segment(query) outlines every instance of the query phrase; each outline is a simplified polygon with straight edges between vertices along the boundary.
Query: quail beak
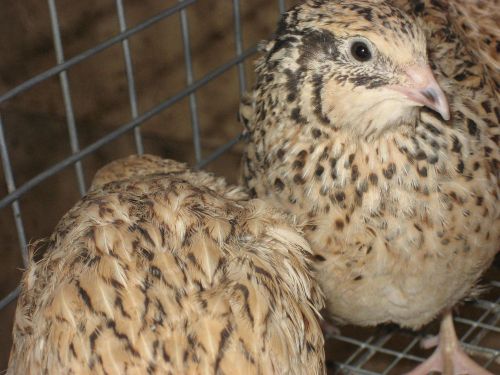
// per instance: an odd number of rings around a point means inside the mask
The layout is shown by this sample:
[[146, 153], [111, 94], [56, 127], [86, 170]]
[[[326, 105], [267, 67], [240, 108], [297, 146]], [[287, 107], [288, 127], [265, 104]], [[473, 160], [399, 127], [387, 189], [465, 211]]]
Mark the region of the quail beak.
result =
[[392, 89], [401, 93], [407, 98], [419, 105], [425, 106], [439, 113], [445, 121], [450, 119], [450, 114], [448, 102], [446, 96], [437, 82], [429, 66], [427, 65], [413, 65], [406, 68], [404, 72], [407, 76], [407, 80], [408, 84], [404, 86], [391, 86]]

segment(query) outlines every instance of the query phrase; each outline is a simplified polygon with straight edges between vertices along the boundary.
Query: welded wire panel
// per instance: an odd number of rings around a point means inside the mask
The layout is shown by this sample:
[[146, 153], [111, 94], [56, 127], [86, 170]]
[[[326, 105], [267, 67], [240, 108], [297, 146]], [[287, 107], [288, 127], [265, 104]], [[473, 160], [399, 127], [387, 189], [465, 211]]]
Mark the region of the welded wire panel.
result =
[[176, 5], [166, 9], [152, 17], [147, 19], [133, 27], [113, 37], [90, 48], [66, 61], [51, 68], [31, 78], [8, 91], [0, 95], [0, 104], [28, 90], [34, 86], [80, 63], [122, 41], [144, 30], [187, 7], [195, 3], [198, 0], [182, 0]]
[[[224, 73], [240, 62], [256, 52], [256, 45], [243, 52], [241, 56], [232, 59], [221, 65], [175, 95], [157, 105], [149, 111], [145, 112], [135, 119], [103, 137], [83, 149], [42, 172], [0, 200], [0, 209], [10, 204], [18, 199], [23, 195], [48, 178], [59, 172], [87, 156], [133, 129], [184, 98]], [[205, 160], [200, 161], [200, 164], [205, 165], [209, 162], [215, 159], [212, 154]]]

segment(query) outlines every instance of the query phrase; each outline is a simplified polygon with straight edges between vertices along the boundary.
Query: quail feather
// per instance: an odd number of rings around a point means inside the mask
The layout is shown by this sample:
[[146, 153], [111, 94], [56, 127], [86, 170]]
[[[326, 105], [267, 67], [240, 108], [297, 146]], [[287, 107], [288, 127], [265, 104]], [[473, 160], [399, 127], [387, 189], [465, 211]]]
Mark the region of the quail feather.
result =
[[151, 156], [134, 156], [111, 163], [99, 171], [89, 192], [61, 220], [51, 237], [35, 248], [46, 248], [43, 254], [35, 254], [24, 274], [15, 319], [12, 350], [7, 374], [310, 374], [325, 374], [323, 338], [317, 312], [323, 307], [323, 297], [311, 273], [311, 252], [307, 242], [285, 215], [257, 200], [250, 200], [242, 190], [206, 173], [189, 171], [184, 164]]
[[284, 13], [273, 39], [262, 45], [262, 55], [256, 63], [256, 85], [242, 100], [240, 116], [244, 123], [247, 142], [243, 159], [243, 182], [253, 196], [264, 198], [305, 222], [304, 230], [314, 252], [317, 276], [327, 300], [327, 315], [338, 322], [366, 326], [392, 322], [416, 330], [440, 314], [444, 315], [438, 349], [429, 360], [414, 370], [413, 374], [426, 374], [431, 371], [460, 374], [488, 374], [465, 355], [454, 333], [451, 309], [466, 297], [474, 296], [478, 292], [477, 282], [500, 248], [499, 165], [499, 135], [498, 64], [495, 47], [497, 31], [482, 35], [481, 29], [495, 22], [472, 19], [473, 15], [488, 12], [476, 2], [433, 0], [393, 1], [371, 0], [309, 0]]

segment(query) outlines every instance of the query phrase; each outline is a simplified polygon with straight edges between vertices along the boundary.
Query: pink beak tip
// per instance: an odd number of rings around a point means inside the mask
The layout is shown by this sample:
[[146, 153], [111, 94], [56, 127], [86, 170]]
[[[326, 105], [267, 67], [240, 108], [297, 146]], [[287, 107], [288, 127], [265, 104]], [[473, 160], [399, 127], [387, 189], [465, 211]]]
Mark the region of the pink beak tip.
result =
[[446, 96], [442, 90], [435, 81], [434, 83], [420, 91], [424, 99], [421, 103], [438, 112], [446, 122], [450, 119], [450, 114], [449, 105]]
[[413, 83], [413, 87], [399, 87], [399, 91], [403, 93], [407, 97], [417, 103], [425, 106], [439, 113], [444, 120], [447, 121], [451, 118], [449, 105], [445, 94], [436, 80], [433, 73], [428, 65], [414, 65], [406, 69], [406, 73]]

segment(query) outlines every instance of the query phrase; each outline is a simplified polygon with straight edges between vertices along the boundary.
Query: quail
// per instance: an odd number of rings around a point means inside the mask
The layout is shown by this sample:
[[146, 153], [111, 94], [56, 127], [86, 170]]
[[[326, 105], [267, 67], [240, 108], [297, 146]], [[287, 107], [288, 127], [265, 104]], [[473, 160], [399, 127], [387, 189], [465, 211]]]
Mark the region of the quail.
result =
[[477, 293], [477, 282], [500, 248], [499, 167], [499, 107], [496, 65], [495, 52], [483, 43], [475, 43], [464, 22], [468, 3], [438, 0], [387, 1], [377, 0], [308, 0], [290, 10], [282, 17], [273, 39], [262, 45], [262, 54], [256, 64], [256, 85], [241, 101], [240, 116], [244, 123], [247, 142], [243, 158], [243, 182], [253, 196], [263, 198], [303, 220], [305, 234], [314, 252], [317, 276], [327, 301], [327, 315], [338, 322], [366, 326], [392, 322], [416, 330], [442, 313], [443, 318], [438, 349], [429, 360], [414, 370], [413, 375], [431, 372], [488, 374], [465, 355], [458, 344], [450, 310], [462, 300]]
[[16, 313], [8, 374], [325, 374], [323, 339], [317, 313], [323, 307], [323, 297], [312, 275], [312, 255], [308, 243], [287, 216], [257, 200], [250, 200], [241, 188], [229, 186], [223, 180], [202, 172], [192, 172], [183, 164], [150, 156], [134, 156], [111, 163], [99, 171], [89, 192], [60, 221], [51, 237], [35, 248], [46, 249], [42, 255], [35, 253], [23, 277]]

